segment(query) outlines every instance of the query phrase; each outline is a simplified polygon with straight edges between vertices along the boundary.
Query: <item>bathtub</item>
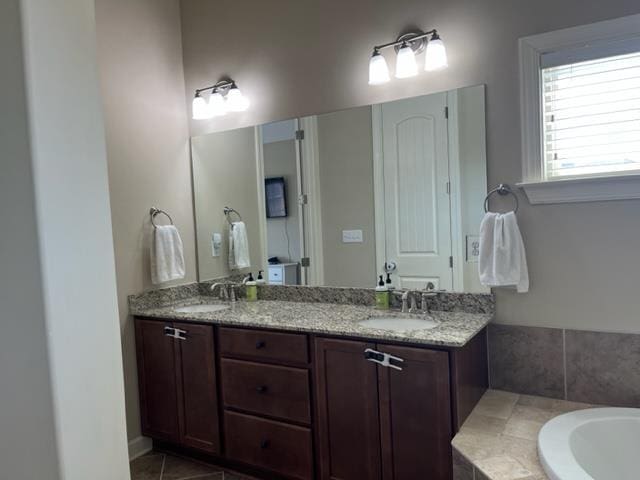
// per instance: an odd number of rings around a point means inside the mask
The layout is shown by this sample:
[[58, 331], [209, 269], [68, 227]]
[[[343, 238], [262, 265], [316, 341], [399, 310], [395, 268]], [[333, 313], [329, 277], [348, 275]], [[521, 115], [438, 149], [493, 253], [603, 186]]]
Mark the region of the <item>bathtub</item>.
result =
[[630, 408], [594, 408], [567, 413], [554, 418], [545, 424], [538, 435], [538, 452], [541, 463], [550, 480], [640, 480], [640, 409]]

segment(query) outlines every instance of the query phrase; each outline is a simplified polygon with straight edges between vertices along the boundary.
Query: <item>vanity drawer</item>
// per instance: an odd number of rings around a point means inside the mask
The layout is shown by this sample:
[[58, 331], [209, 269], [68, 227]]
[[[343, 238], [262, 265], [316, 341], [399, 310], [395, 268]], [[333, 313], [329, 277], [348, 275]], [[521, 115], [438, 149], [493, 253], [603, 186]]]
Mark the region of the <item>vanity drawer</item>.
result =
[[308, 480], [313, 478], [312, 438], [310, 429], [233, 412], [225, 411], [226, 455], [230, 459], [270, 470], [295, 479]]
[[282, 333], [221, 327], [219, 331], [219, 341], [221, 356], [235, 356], [261, 360], [301, 364], [308, 364], [309, 359], [307, 335]]
[[225, 406], [296, 422], [309, 424], [311, 419], [310, 412], [310, 400], [309, 373], [306, 369], [268, 365], [238, 360], [222, 359], [221, 366], [223, 401]]

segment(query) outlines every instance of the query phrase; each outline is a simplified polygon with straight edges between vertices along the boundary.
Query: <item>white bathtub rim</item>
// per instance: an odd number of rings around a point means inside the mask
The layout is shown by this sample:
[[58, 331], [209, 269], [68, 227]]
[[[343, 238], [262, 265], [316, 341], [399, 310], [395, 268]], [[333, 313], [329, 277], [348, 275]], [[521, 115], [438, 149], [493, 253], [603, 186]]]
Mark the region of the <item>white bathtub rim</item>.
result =
[[538, 435], [538, 454], [541, 465], [550, 480], [595, 480], [580, 466], [571, 449], [570, 438], [572, 431], [581, 425], [596, 420], [627, 418], [640, 419], [640, 408], [603, 407], [601, 408], [592, 408], [565, 413], [551, 419], [543, 426]]

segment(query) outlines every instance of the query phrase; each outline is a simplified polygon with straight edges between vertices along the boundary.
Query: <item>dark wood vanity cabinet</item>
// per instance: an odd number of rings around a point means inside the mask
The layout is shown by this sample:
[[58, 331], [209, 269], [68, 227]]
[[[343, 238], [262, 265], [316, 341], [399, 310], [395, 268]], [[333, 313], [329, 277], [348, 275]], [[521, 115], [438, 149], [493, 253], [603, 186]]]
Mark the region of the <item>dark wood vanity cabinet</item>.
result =
[[136, 337], [140, 399], [143, 435], [215, 454], [220, 452], [220, 431], [219, 426], [215, 361], [214, 332], [212, 326], [189, 323], [177, 323], [136, 319]]
[[[451, 462], [450, 443], [452, 436], [451, 406], [448, 352], [433, 350], [322, 338], [316, 340], [316, 364], [320, 478], [326, 480], [412, 480], [425, 479], [442, 480], [451, 478]], [[366, 349], [387, 353], [404, 360], [391, 362], [399, 369], [383, 366], [367, 360]]]
[[[298, 480], [451, 480], [450, 440], [487, 388], [486, 331], [482, 331], [463, 347], [442, 349], [381, 343], [248, 328], [227, 327], [136, 318], [136, 332], [143, 434], [168, 445], [210, 455], [217, 461], [264, 478]], [[402, 370], [372, 362], [381, 358], [365, 353], [367, 349], [397, 357], [390, 363]]]

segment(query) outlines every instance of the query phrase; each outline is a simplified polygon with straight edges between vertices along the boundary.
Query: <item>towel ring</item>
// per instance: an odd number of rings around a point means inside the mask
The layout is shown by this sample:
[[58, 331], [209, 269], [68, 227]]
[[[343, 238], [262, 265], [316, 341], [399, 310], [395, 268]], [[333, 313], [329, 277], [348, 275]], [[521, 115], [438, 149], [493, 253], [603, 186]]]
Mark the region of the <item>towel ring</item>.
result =
[[162, 210], [155, 207], [150, 208], [150, 221], [154, 228], [158, 228], [154, 221], [154, 218], [159, 214], [164, 214], [169, 220], [171, 225], [173, 225], [173, 221], [170, 215], [166, 212]]
[[489, 200], [491, 195], [495, 193], [499, 194], [501, 196], [509, 195], [509, 194], [513, 196], [515, 203], [514, 213], [518, 211], [519, 203], [517, 195], [512, 191], [511, 187], [507, 184], [499, 184], [496, 188], [492, 190], [486, 195], [484, 203], [484, 209], [485, 213], [489, 212]]
[[231, 213], [235, 213], [240, 221], [242, 221], [242, 218], [240, 214], [235, 209], [228, 207], [224, 207], [224, 213], [229, 224], [232, 225], [232, 222], [230, 218], [229, 218]]

